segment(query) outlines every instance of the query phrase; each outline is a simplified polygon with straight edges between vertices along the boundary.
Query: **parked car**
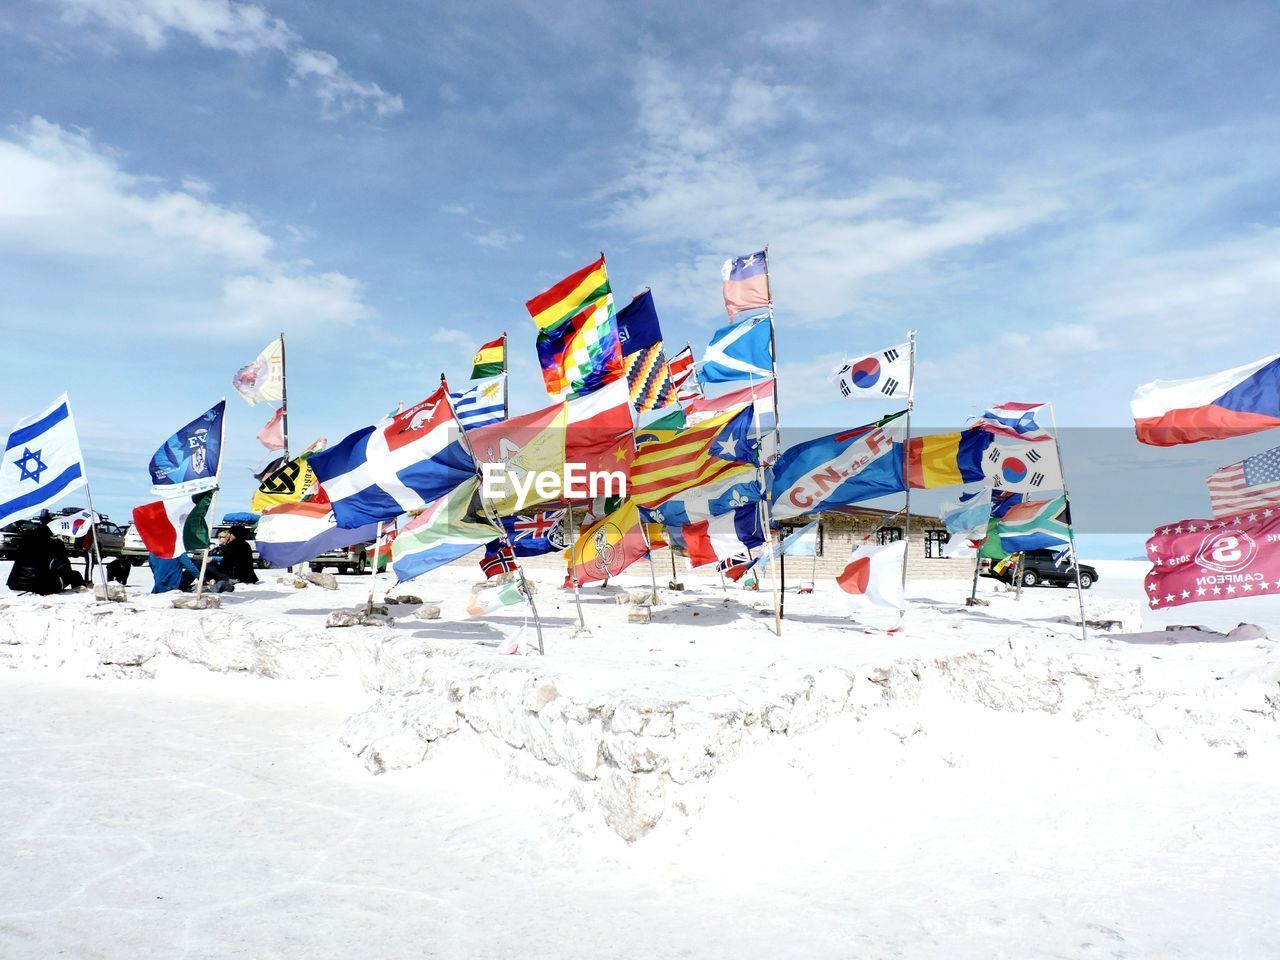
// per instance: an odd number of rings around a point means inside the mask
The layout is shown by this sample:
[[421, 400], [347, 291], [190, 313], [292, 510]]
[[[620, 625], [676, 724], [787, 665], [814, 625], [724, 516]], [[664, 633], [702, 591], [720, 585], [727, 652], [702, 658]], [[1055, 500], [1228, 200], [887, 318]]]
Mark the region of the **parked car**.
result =
[[20, 539], [28, 531], [35, 528], [38, 524], [37, 520], [27, 519], [13, 522], [0, 529], [0, 559], [7, 560], [14, 559]]
[[[1020, 577], [1022, 586], [1029, 587], [1040, 585], [1074, 586], [1076, 582], [1075, 566], [1068, 560], [1060, 564], [1055, 562], [1055, 551], [1047, 549], [1026, 552], [1022, 558]], [[981, 571], [983, 576], [993, 577], [1007, 583], [1013, 583], [1014, 572], [1020, 568], [1011, 561], [996, 573], [994, 565], [985, 568]], [[1079, 582], [1082, 589], [1089, 589], [1099, 578], [1097, 569], [1081, 562]]]
[[136, 525], [131, 523], [126, 529], [120, 555], [128, 561], [132, 566], [141, 566], [148, 562], [149, 553], [136, 529]]
[[[368, 573], [369, 557], [373, 547], [373, 541], [368, 541], [341, 548], [331, 550], [312, 559], [308, 564], [313, 572], [320, 572], [327, 567], [335, 568], [341, 574], [353, 573], [358, 575]], [[384, 570], [388, 560], [384, 555], [379, 561], [379, 571]]]
[[[122, 555], [124, 544], [125, 530], [104, 516], [99, 515], [99, 522], [95, 525], [98, 544], [98, 551], [104, 559]], [[93, 544], [87, 528], [77, 537], [68, 532], [58, 533], [59, 538], [66, 544], [69, 555], [82, 557], [93, 552]], [[61, 515], [69, 516], [79, 510], [69, 511], [64, 510]]]

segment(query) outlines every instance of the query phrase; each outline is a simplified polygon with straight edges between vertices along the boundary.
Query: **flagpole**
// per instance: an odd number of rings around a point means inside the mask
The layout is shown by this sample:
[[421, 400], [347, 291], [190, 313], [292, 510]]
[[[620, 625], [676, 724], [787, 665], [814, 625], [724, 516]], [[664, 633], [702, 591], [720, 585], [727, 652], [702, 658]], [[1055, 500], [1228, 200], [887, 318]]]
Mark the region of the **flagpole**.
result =
[[645, 539], [647, 550], [647, 555], [651, 577], [652, 594], [651, 595], [651, 604], [656, 605], [658, 601], [655, 566], [652, 554], [653, 550], [652, 543], [649, 537], [648, 525], [642, 518], [641, 523], [642, 533]]
[[509, 376], [508, 353], [508, 335], [505, 330], [502, 336], [503, 350], [503, 411], [504, 409], [503, 420], [509, 420]]
[[[780, 452], [780, 412], [775, 329], [771, 283], [768, 264], [768, 244], [763, 251], [769, 302], [768, 314], [770, 331], [771, 368], [773, 375], [773, 391], [775, 448], [773, 452], [776, 457]], [[764, 532], [771, 551], [774, 552], [774, 539], [772, 527], [771, 504], [765, 476], [764, 459], [763, 455], [757, 469], [762, 493]], [[770, 568], [770, 579], [774, 605], [775, 619], [775, 635], [781, 637], [781, 624], [783, 617], [783, 599], [778, 586], [778, 574]], [[752, 376], [752, 393], [754, 402], [754, 376]]]
[[1062, 478], [1064, 502], [1067, 514], [1068, 521], [1067, 525], [1073, 564], [1075, 568], [1077, 597], [1081, 619], [1081, 640], [1087, 642], [1087, 631], [1086, 618], [1083, 601], [1083, 590], [1080, 578], [1080, 563], [1074, 533], [1074, 524], [1071, 516], [1069, 495], [1060, 447], [1059, 436], [1053, 402], [1048, 403], [1055, 444], [1055, 450], [1059, 463], [1059, 471]]
[[576, 561], [577, 557], [576, 550], [576, 524], [573, 513], [573, 507], [571, 502], [566, 504], [566, 512], [569, 523], [570, 539], [569, 576], [573, 586], [575, 603], [579, 621], [578, 634], [585, 633], [587, 629], [580, 600], [579, 582], [576, 572]]
[[285, 357], [285, 336], [283, 330], [280, 334], [281, 356], [282, 391], [283, 429], [284, 451], [284, 462], [287, 463], [291, 459], [289, 453], [289, 424], [287, 390], [287, 369]]
[[483, 476], [469, 439], [467, 430], [458, 420], [444, 373], [441, 373], [441, 382], [444, 398], [457, 425], [462, 445], [473, 463], [479, 485], [477, 489], [477, 496], [488, 520], [498, 531], [498, 537], [502, 544], [510, 549], [512, 561], [519, 576], [523, 594], [533, 616], [537, 636], [539, 655], [545, 655], [542, 628], [531, 585], [515, 553], [514, 548], [509, 539], [506, 528], [501, 522], [495, 510], [483, 494]]
[[[207, 516], [211, 534], [213, 525], [216, 521], [216, 501], [220, 486], [220, 473], [223, 460], [225, 432], [225, 410], [222, 418], [218, 454], [218, 463], [215, 472], [215, 484]], [[197, 583], [196, 596], [197, 600], [202, 596], [209, 555], [212, 549], [212, 536], [203, 554]], [[220, 401], [225, 404], [225, 397]]]
[[904, 464], [907, 468], [905, 479], [905, 517], [903, 535], [905, 543], [902, 568], [902, 579], [903, 609], [899, 612], [905, 616], [905, 598], [910, 539], [911, 508], [910, 455], [911, 429], [911, 416], [914, 404], [914, 386], [916, 331], [912, 329], [909, 333], [909, 371], [908, 404], [905, 422]]
[[[84, 461], [83, 451], [80, 451], [81, 467], [85, 482], [86, 495], [90, 516], [90, 522], [94, 555], [101, 574], [103, 591], [102, 601], [107, 601], [107, 582], [105, 569], [102, 563], [97, 528], [98, 515], [94, 506], [90, 485]], [[77, 447], [79, 447], [79, 435], [75, 427], [74, 418], [68, 401], [68, 417], [71, 421], [72, 430], [76, 438]], [[96, 588], [94, 594], [96, 603], [98, 599]]]

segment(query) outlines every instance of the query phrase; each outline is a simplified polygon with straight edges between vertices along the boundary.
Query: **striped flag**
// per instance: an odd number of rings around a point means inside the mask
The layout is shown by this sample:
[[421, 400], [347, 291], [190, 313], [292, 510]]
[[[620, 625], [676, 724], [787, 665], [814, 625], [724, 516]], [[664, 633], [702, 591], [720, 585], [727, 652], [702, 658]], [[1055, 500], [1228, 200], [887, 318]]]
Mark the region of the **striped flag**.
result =
[[607, 275], [605, 259], [602, 254], [598, 260], [558, 282], [547, 290], [527, 301], [526, 306], [539, 330], [546, 331], [575, 316], [591, 305], [603, 301], [607, 301], [609, 314], [613, 313], [611, 289]]
[[478, 480], [474, 478], [466, 481], [444, 496], [426, 506], [422, 513], [401, 529], [392, 545], [393, 568], [399, 582], [407, 581], [453, 561], [481, 547], [495, 536], [497, 529], [480, 514], [477, 496]]
[[628, 495], [635, 504], [642, 507], [657, 507], [684, 491], [717, 481], [732, 471], [739, 471], [744, 461], [723, 460], [713, 448], [725, 429], [744, 409], [740, 408], [719, 415], [684, 430], [649, 429], [636, 441], [647, 440], [637, 451], [632, 464]]
[[1280, 446], [1222, 468], [1211, 475], [1207, 480], [1213, 515], [1214, 519], [1262, 508], [1280, 508]]
[[505, 415], [506, 389], [506, 377], [500, 374], [477, 382], [463, 391], [449, 393], [460, 426], [468, 429], [482, 427], [503, 420]]
[[695, 363], [691, 347], [688, 345], [668, 360], [671, 379], [677, 391], [678, 401], [682, 404], [701, 397], [704, 393], [696, 374]]
[[475, 380], [485, 379], [506, 373], [506, 334], [481, 346], [473, 358], [473, 368], [470, 379]]

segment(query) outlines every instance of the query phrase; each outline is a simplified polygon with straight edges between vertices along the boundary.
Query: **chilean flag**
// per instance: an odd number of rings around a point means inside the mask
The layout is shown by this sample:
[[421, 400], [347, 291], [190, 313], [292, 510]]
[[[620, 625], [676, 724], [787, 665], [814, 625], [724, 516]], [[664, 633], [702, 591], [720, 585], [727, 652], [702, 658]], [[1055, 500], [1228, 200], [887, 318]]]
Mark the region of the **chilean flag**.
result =
[[1167, 446], [1240, 436], [1280, 426], [1280, 354], [1205, 377], [1170, 381], [1155, 381], [1139, 386], [1131, 401], [1137, 438], [1140, 442], [1157, 446]]

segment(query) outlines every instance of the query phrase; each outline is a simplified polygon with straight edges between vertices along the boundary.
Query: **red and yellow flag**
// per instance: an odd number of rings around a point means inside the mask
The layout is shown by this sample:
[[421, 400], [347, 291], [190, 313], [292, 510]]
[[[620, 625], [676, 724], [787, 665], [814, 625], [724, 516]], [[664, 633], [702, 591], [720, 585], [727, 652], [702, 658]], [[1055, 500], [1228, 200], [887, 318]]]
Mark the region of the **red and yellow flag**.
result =
[[549, 330], [582, 311], [587, 306], [612, 295], [607, 275], [604, 256], [602, 254], [598, 260], [558, 282], [549, 289], [527, 301], [526, 306], [536, 325], [542, 330]]
[[616, 576], [637, 560], [641, 559], [648, 553], [645, 535], [636, 505], [629, 500], [612, 513], [581, 531], [575, 541], [572, 554], [574, 574], [580, 584], [605, 580]]

